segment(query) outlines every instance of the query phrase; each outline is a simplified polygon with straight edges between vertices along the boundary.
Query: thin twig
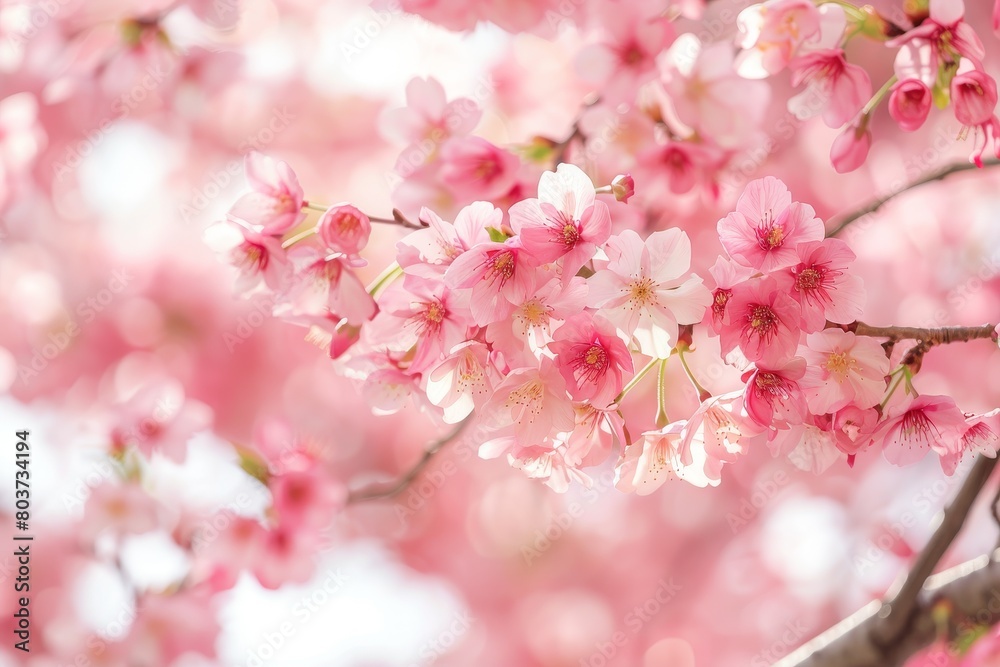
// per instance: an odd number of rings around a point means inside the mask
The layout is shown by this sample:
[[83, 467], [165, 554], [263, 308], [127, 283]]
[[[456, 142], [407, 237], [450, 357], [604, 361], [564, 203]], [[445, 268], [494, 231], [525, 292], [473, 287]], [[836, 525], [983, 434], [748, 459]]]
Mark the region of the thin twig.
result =
[[472, 420], [471, 415], [454, 426], [452, 430], [440, 438], [433, 441], [426, 447], [420, 459], [405, 474], [395, 481], [387, 484], [376, 484], [352, 491], [348, 495], [347, 503], [350, 504], [363, 501], [388, 498], [392, 497], [403, 491], [422, 471], [436, 454], [447, 444], [457, 438]]
[[[893, 191], [883, 197], [876, 198], [868, 204], [860, 208], [837, 217], [832, 227], [827, 233], [827, 237], [833, 237], [840, 233], [848, 226], [859, 219], [877, 211], [890, 200], [908, 191], [932, 182], [942, 180], [952, 174], [978, 169], [977, 165], [971, 163], [958, 163], [946, 166], [926, 176], [911, 183], [904, 185], [901, 189]], [[1000, 165], [1000, 160], [993, 159], [983, 161], [983, 169]]]

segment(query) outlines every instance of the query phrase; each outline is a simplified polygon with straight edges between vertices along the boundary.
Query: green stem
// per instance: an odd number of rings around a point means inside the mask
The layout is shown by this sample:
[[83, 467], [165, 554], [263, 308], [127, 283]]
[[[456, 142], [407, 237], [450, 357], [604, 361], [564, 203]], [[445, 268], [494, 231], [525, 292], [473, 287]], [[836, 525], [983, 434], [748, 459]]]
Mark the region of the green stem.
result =
[[286, 249], [298, 242], [318, 232], [318, 227], [313, 227], [297, 234], [282, 242], [282, 248]]
[[616, 398], [614, 402], [617, 404], [621, 402], [624, 398], [639, 382], [660, 360], [654, 357], [628, 382]]
[[889, 90], [898, 80], [896, 75], [892, 75], [873, 96], [865, 106], [862, 111], [862, 115], [867, 117], [881, 101], [885, 96]]
[[700, 401], [705, 401], [713, 395], [707, 390], [697, 381], [686, 360], [684, 355], [686, 350], [681, 347], [677, 347], [678, 356], [679, 356], [684, 370], [696, 391], [698, 392]]
[[302, 208], [304, 208], [322, 212], [326, 212], [329, 208], [328, 206], [324, 206], [318, 205], [308, 202], [303, 202]]
[[668, 359], [663, 359], [660, 363], [658, 376], [657, 391], [658, 408], [655, 420], [656, 428], [661, 429], [665, 427], [669, 424], [669, 419], [665, 407], [666, 394], [665, 387], [665, 374]]
[[905, 374], [905, 367], [901, 367], [892, 372], [888, 390], [886, 395], [880, 403], [879, 406], [879, 412], [883, 411], [887, 404], [898, 387]]
[[403, 269], [394, 261], [368, 286], [367, 291], [374, 299], [384, 289], [396, 279], [403, 275]]

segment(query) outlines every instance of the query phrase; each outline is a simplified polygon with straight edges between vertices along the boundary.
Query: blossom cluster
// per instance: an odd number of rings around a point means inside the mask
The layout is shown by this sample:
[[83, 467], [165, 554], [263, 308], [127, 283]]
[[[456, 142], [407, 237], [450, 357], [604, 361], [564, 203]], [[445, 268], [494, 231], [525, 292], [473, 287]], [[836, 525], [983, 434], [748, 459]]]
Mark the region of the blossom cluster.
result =
[[[415, 228], [397, 243], [395, 261], [367, 289], [357, 275], [373, 219], [349, 203], [325, 208], [315, 225], [291, 234], [302, 219], [303, 194], [289, 165], [254, 153], [247, 160], [248, 179], [254, 190], [237, 200], [221, 227], [237, 237], [228, 250], [244, 291], [271, 290], [276, 315], [311, 328], [311, 337], [324, 343], [344, 373], [357, 379], [375, 413], [390, 414], [412, 402], [446, 424], [474, 418], [484, 436], [479, 451], [483, 458], [505, 456], [511, 465], [563, 492], [573, 480], [589, 485], [587, 470], [616, 456], [616, 484], [620, 490], [649, 493], [671, 478], [706, 487], [720, 484], [722, 468], [753, 447], [768, 446], [774, 455], [789, 455], [818, 471], [837, 458], [880, 448], [891, 464], [913, 464], [933, 449], [949, 474], [967, 451], [996, 455], [998, 412], [966, 417], [948, 397], [918, 395], [912, 383], [914, 364], [906, 360], [890, 371], [891, 350], [875, 337], [855, 333], [866, 300], [862, 280], [850, 271], [855, 255], [845, 241], [825, 237], [824, 225], [810, 205], [794, 201], [783, 182], [771, 176], [748, 183], [733, 211], [718, 222], [718, 236], [727, 254], [712, 266], [713, 290], [691, 269], [692, 248], [687, 234], [676, 227], [642, 236], [631, 229], [615, 234], [606, 195], [627, 200], [635, 186], [629, 175], [599, 188], [579, 167], [564, 163], [540, 177], [536, 197], [518, 200], [505, 211], [484, 200], [463, 207], [451, 222], [423, 207], [417, 224], [400, 215], [380, 222]], [[722, 359], [743, 372], [740, 388], [714, 396], [697, 382], [683, 356], [690, 353], [694, 324], [718, 337]], [[661, 368], [676, 355], [699, 393], [700, 405], [687, 419], [668, 421]], [[629, 391], [658, 365], [661, 378], [655, 431], [629, 426], [620, 408]]]
[[[929, 118], [933, 107], [951, 107], [961, 138], [974, 137], [969, 159], [981, 166], [984, 153], [1000, 155], [996, 81], [983, 67], [984, 47], [974, 28], [965, 20], [962, 0], [937, 0], [909, 3], [903, 26], [868, 5], [802, 0], [769, 0], [748, 7], [737, 15], [738, 37], [709, 41], [704, 33], [687, 32], [680, 27], [690, 8], [676, 7], [665, 13], [631, 3], [572, 14], [590, 37], [574, 58], [581, 77], [600, 95], [585, 105], [568, 139], [536, 138], [529, 144], [505, 148], [470, 134], [481, 114], [476, 101], [462, 97], [448, 102], [443, 89], [435, 80], [414, 79], [407, 88], [407, 106], [384, 114], [382, 126], [385, 136], [403, 145], [395, 170], [394, 204], [414, 214], [427, 201], [442, 202], [449, 214], [478, 199], [512, 203], [531, 191], [541, 164], [567, 160], [588, 168], [600, 166], [603, 175], [632, 172], [651, 186], [677, 194], [699, 192], [716, 199], [723, 187], [732, 185], [728, 173], [765, 138], [776, 143], [786, 134], [785, 122], [766, 124], [775, 88], [766, 80], [787, 70], [796, 92], [785, 103], [793, 124], [819, 116], [825, 125], [840, 132], [830, 146], [830, 161], [838, 172], [851, 172], [865, 163], [873, 141], [872, 121], [885, 100], [889, 117], [904, 132], [917, 131]], [[878, 42], [894, 53], [893, 74], [874, 92], [868, 68], [848, 60], [848, 50], [858, 39]]]

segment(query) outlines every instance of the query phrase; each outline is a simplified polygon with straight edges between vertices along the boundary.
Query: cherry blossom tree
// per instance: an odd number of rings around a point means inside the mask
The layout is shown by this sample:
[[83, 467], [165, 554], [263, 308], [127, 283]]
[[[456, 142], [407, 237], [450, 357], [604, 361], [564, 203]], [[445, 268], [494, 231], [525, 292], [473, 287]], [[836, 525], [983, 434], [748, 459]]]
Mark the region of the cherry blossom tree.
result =
[[[33, 534], [30, 583], [21, 562], [3, 561], [5, 660], [27, 665], [322, 664], [656, 665], [991, 665], [1000, 661], [1000, 487], [993, 473], [1000, 444], [1000, 237], [996, 225], [1000, 3], [953, 0], [728, 0], [302, 1], [281, 0], [28, 0], [0, 7], [0, 386], [15, 437], [4, 518], [14, 537]], [[380, 629], [377, 657], [348, 654], [317, 609], [352, 579], [323, 568], [366, 544], [418, 581], [443, 581], [468, 616], [404, 658], [383, 651], [405, 640]], [[272, 629], [237, 642], [253, 610], [241, 598], [313, 591]], [[331, 634], [330, 647], [307, 660], [289, 652], [307, 625]], [[393, 615], [391, 603], [367, 620], [361, 596], [344, 606], [361, 627]]]

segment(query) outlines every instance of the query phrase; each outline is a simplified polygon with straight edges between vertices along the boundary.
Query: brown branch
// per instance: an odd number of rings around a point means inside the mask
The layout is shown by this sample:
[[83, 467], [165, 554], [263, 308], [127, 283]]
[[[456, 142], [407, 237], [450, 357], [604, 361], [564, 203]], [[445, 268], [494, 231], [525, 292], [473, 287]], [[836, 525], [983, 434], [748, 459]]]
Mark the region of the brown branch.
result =
[[897, 326], [872, 326], [862, 322], [855, 322], [845, 325], [836, 324], [828, 322], [826, 328], [838, 328], [861, 335], [873, 337], [883, 337], [895, 341], [909, 339], [921, 341], [929, 345], [947, 344], [955, 342], [965, 342], [977, 339], [990, 339], [995, 340], [995, 324], [988, 324], [977, 326], [964, 326], [929, 328]]
[[350, 491], [347, 500], [348, 504], [369, 500], [389, 498], [394, 496], [406, 489], [409, 484], [418, 476], [436, 454], [447, 444], [457, 438], [472, 420], [472, 414], [460, 422], [448, 433], [430, 443], [425, 449], [420, 459], [405, 474], [395, 481], [387, 484], [376, 484]]
[[[997, 463], [997, 459], [979, 457], [956, 496], [945, 510], [942, 521], [906, 577], [898, 593], [888, 602], [873, 602], [824, 633], [807, 643], [778, 663], [779, 667], [898, 667], [912, 654], [931, 643], [936, 637], [937, 625], [932, 617], [933, 606], [940, 600], [949, 600], [955, 609], [968, 616], [976, 616], [979, 610], [976, 606], [988, 590], [996, 590], [1000, 595], [1000, 566], [991, 561], [982, 569], [984, 582], [970, 576], [937, 585], [930, 583], [929, 576], [962, 527], [972, 505], [985, 485]], [[934, 578], [935, 583], [942, 581], [944, 574]], [[973, 578], [979, 587], [968, 585]], [[1000, 618], [991, 618], [991, 623], [996, 623]]]
[[[866, 205], [856, 210], [837, 217], [834, 226], [827, 232], [826, 237], [833, 237], [841, 232], [848, 226], [859, 219], [875, 212], [892, 199], [908, 191], [932, 182], [942, 180], [952, 174], [978, 169], [977, 165], [971, 163], [958, 163], [946, 166], [926, 176], [911, 183], [904, 185], [901, 189], [893, 191], [883, 197], [876, 198]], [[1000, 160], [991, 159], [983, 161], [983, 169], [1000, 165]]]

